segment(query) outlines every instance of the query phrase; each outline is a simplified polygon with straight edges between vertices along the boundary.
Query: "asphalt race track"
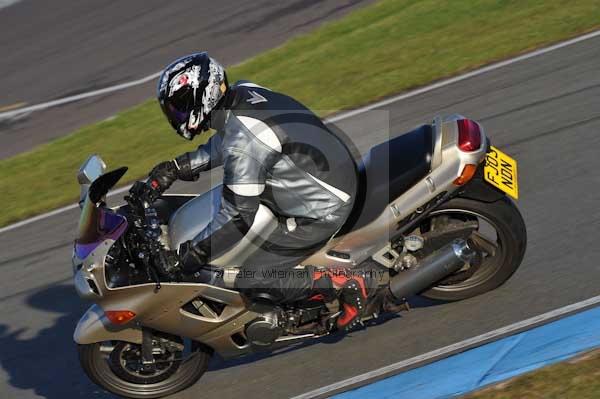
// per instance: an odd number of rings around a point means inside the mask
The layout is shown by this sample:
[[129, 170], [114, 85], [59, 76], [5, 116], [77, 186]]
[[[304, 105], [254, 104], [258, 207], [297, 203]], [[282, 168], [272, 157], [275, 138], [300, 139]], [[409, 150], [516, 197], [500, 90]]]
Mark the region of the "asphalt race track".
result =
[[[206, 50], [226, 65], [238, 63], [256, 54], [279, 45], [297, 34], [311, 30], [326, 20], [335, 19], [373, 0], [296, 0], [283, 2], [276, 0], [232, 0], [210, 1], [187, 0], [175, 1], [151, 0], [106, 1], [96, 2], [73, 0], [38, 1], [26, 0], [0, 10], [0, 40], [3, 55], [0, 59], [0, 109], [20, 103], [32, 105], [139, 79], [158, 71], [175, 58], [191, 52]], [[102, 96], [9, 120], [0, 121], [0, 159], [16, 154], [69, 132], [80, 126], [109, 117], [126, 107], [134, 105], [155, 95], [155, 81], [129, 90]]]
[[[600, 144], [600, 38], [595, 38], [477, 76], [388, 106], [392, 133], [399, 133], [432, 118], [435, 113], [459, 113], [481, 120], [493, 142], [519, 161], [521, 199], [518, 203], [528, 225], [529, 247], [522, 267], [505, 286], [491, 293], [459, 303], [437, 304], [420, 301], [414, 310], [365, 330], [358, 331], [341, 341], [334, 337], [272, 354], [267, 353], [231, 361], [214, 359], [209, 372], [192, 388], [175, 396], [179, 398], [279, 398], [293, 396], [377, 368], [600, 294], [599, 238], [600, 162], [598, 151]], [[107, 397], [85, 378], [79, 367], [71, 335], [78, 318], [88, 305], [80, 302], [71, 285], [70, 252], [78, 211], [70, 211], [0, 235], [0, 297], [2, 313], [0, 320], [0, 398], [20, 398]], [[369, 116], [362, 115], [340, 123], [362, 150], [386, 137], [381, 111]], [[195, 189], [202, 190], [208, 186], [208, 176]]]

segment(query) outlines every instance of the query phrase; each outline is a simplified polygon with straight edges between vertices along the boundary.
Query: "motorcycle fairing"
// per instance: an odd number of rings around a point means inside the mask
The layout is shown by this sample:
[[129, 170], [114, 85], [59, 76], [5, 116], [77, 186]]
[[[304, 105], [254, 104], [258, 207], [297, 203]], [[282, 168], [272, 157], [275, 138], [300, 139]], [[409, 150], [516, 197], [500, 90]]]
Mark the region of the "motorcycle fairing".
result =
[[103, 242], [108, 239], [115, 241], [126, 231], [128, 223], [125, 217], [103, 207], [97, 207], [89, 201], [86, 201], [80, 218], [78, 237], [75, 241], [74, 253], [80, 259], [85, 259], [92, 252]]
[[[79, 322], [73, 337], [78, 344], [86, 344], [111, 340], [119, 340], [135, 343], [141, 343], [141, 332], [134, 322], [142, 319], [144, 326], [180, 336], [185, 336], [199, 341], [213, 348], [222, 356], [226, 358], [236, 356], [251, 351], [251, 347], [247, 344], [236, 343], [231, 337], [236, 334], [243, 334], [246, 324], [256, 318], [257, 314], [248, 310], [242, 297], [238, 292], [205, 284], [185, 283], [164, 283], [159, 291], [155, 289], [154, 283], [105, 290], [111, 295], [95, 298], [99, 305], [93, 305]], [[219, 314], [202, 314], [190, 313], [181, 305], [196, 299], [216, 301], [225, 306]], [[121, 326], [113, 325], [104, 315], [104, 310], [118, 310], [126, 309], [135, 313], [136, 317], [132, 322]], [[103, 266], [89, 273], [83, 269], [79, 271], [102, 282]]]
[[117, 340], [139, 344], [142, 344], [142, 330], [136, 327], [117, 327], [111, 324], [106, 317], [102, 309], [98, 304], [93, 304], [86, 312], [79, 321], [76, 327], [73, 337], [74, 341], [80, 345], [113, 340]]

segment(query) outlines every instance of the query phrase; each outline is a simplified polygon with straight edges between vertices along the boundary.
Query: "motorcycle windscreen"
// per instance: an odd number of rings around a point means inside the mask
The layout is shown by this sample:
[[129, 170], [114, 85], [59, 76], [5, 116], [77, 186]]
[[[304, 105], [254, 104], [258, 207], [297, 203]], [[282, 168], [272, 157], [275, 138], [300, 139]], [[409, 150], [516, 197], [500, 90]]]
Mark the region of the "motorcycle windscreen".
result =
[[79, 223], [77, 239], [75, 241], [75, 255], [80, 259], [84, 259], [106, 239], [117, 240], [127, 228], [127, 221], [125, 217], [103, 207], [98, 207], [90, 200], [86, 199], [81, 215]]

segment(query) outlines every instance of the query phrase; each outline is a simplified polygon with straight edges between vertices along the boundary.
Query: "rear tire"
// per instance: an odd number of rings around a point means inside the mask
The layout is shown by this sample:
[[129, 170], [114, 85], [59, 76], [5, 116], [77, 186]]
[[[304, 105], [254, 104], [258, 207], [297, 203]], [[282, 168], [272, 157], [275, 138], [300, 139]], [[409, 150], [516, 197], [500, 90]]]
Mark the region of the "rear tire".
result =
[[[480, 282], [476, 280], [477, 273], [459, 285], [437, 285], [422, 293], [422, 296], [436, 300], [455, 301], [466, 299], [479, 295], [497, 288], [506, 282], [519, 267], [525, 254], [527, 239], [526, 227], [522, 216], [512, 200], [506, 196], [497, 201], [489, 203], [463, 198], [456, 198], [449, 201], [433, 212], [431, 216], [447, 213], [461, 213], [478, 215], [489, 221], [496, 231], [500, 250], [492, 259], [487, 260], [488, 264], [493, 262], [495, 266]], [[480, 268], [486, 267], [486, 260]], [[471, 278], [473, 283], [468, 284]]]
[[[187, 388], [195, 383], [206, 371], [211, 354], [209, 349], [198, 345], [195, 346], [195, 353], [188, 359], [173, 364], [173, 368], [164, 373], [163, 378], [157, 377], [145, 379], [131, 375], [127, 376], [125, 371], [121, 370], [115, 371], [115, 367], [112, 363], [114, 356], [105, 357], [102, 349], [103, 342], [90, 344], [78, 345], [80, 364], [89, 378], [95, 383], [104, 389], [120, 396], [131, 398], [157, 398], [173, 394]], [[114, 348], [121, 348], [125, 345], [133, 345], [128, 343], [119, 341], [113, 341]]]

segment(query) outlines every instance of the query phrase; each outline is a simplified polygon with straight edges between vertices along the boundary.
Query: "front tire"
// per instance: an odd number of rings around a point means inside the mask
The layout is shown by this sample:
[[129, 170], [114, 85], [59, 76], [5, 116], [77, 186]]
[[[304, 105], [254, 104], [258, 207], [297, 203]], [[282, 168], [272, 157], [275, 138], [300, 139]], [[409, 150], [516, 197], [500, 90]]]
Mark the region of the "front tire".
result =
[[[187, 388], [195, 383], [206, 371], [211, 354], [209, 349], [197, 344], [193, 345], [193, 354], [184, 360], [160, 363], [158, 371], [155, 375], [147, 375], [135, 372], [127, 369], [129, 358], [122, 356], [129, 350], [133, 350], [133, 357], [137, 351], [135, 344], [119, 341], [109, 341], [82, 345], [78, 345], [80, 364], [89, 378], [95, 383], [108, 391], [121, 396], [131, 398], [157, 398], [173, 394]], [[107, 351], [107, 346], [112, 349]]]
[[497, 237], [497, 250], [495, 255], [484, 259], [480, 269], [463, 281], [452, 281], [452, 275], [449, 279], [451, 283], [440, 282], [420, 295], [431, 299], [447, 301], [457, 301], [477, 296], [497, 288], [506, 282], [515, 272], [522, 262], [526, 249], [527, 237], [525, 223], [519, 211], [511, 199], [504, 197], [497, 201], [489, 203], [463, 198], [455, 198], [449, 201], [431, 213], [430, 218], [442, 215], [468, 215], [464, 217], [480, 218], [487, 221], [496, 231]]

